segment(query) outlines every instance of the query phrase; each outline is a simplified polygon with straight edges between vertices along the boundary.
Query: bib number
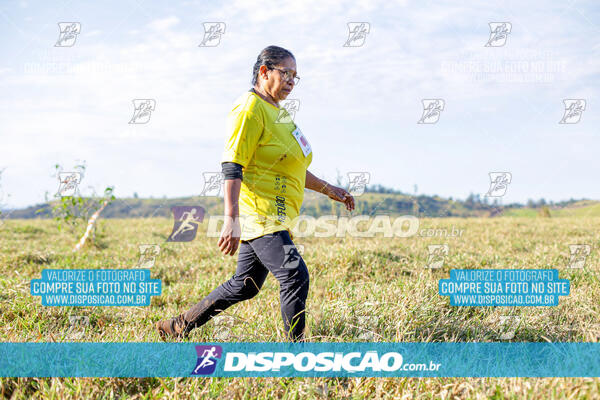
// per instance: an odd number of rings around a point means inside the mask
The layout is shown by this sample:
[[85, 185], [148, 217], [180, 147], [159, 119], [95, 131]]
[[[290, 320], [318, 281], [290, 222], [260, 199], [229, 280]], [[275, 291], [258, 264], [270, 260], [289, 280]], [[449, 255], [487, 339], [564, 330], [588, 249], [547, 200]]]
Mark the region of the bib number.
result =
[[310, 154], [312, 150], [310, 145], [308, 141], [304, 135], [302, 133], [298, 127], [296, 127], [296, 128], [292, 133], [293, 136], [300, 146], [305, 157], [306, 157]]

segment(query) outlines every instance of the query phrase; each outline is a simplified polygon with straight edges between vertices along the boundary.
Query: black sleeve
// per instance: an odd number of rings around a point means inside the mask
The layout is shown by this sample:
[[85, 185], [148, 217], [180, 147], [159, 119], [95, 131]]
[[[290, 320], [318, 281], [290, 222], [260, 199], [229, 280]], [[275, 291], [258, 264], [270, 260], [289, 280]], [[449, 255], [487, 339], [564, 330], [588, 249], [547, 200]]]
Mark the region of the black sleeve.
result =
[[230, 179], [235, 179], [239, 178], [239, 179], [243, 180], [242, 167], [241, 165], [233, 162], [223, 162], [222, 165], [222, 171], [225, 180]]

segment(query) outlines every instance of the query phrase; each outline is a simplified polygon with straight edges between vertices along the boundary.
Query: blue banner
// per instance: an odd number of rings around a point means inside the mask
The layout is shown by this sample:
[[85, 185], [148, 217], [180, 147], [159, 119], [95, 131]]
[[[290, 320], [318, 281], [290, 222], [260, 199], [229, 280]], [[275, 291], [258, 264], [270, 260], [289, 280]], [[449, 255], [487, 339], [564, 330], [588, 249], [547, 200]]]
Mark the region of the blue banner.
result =
[[600, 343], [402, 343], [385, 342], [381, 343], [143, 343], [0, 343], [0, 376], [7, 377], [250, 377], [511, 377], [600, 377]]
[[450, 305], [455, 306], [557, 306], [559, 302], [559, 296], [567, 296], [570, 292], [570, 281], [565, 279], [559, 279], [558, 270], [554, 269], [454, 269], [450, 271], [450, 279], [441, 279], [438, 284], [439, 295], [450, 297]]
[[150, 279], [150, 269], [43, 269], [40, 279], [31, 279], [30, 292], [32, 296], [41, 296], [43, 306], [150, 306], [152, 296], [160, 295], [162, 290], [161, 281], [157, 279]]

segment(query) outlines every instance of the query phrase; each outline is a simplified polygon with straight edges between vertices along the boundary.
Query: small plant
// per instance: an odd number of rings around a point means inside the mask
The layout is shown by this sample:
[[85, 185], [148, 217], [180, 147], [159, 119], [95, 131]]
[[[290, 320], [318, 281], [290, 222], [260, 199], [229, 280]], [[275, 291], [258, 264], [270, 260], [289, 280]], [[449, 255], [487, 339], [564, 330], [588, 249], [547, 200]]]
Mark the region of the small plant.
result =
[[550, 210], [548, 206], [543, 206], [539, 209], [538, 214], [538, 216], [541, 217], [546, 218], [550, 218], [551, 216]]
[[[116, 199], [113, 193], [115, 187], [111, 186], [105, 188], [102, 196], [98, 196], [92, 188], [93, 193], [88, 197], [82, 196], [77, 188], [73, 191], [73, 195], [63, 196], [60, 195], [60, 188], [55, 196], [60, 198], [53, 203], [51, 212], [55, 221], [57, 221], [59, 231], [63, 230], [67, 226], [72, 233], [80, 234], [81, 227], [85, 227], [89, 219], [96, 210], [103, 205], [106, 200], [109, 204]], [[75, 166], [75, 172], [83, 178], [86, 168], [85, 163]], [[56, 164], [54, 177], [59, 178], [63, 170], [62, 165]], [[46, 201], [49, 201], [48, 192], [46, 192]], [[37, 209], [36, 214], [45, 210]]]

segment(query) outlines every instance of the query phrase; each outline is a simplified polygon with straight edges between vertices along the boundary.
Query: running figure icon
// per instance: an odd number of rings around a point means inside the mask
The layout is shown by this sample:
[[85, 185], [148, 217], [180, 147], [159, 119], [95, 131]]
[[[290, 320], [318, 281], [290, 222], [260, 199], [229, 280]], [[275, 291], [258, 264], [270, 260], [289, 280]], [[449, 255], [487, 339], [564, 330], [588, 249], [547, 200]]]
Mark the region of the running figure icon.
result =
[[196, 346], [196, 352], [198, 356], [197, 365], [190, 375], [208, 375], [214, 373], [218, 359], [222, 358], [223, 351], [221, 346], [208, 346], [204, 345], [202, 346]]
[[209, 349], [205, 350], [203, 354], [202, 353], [203, 360], [202, 362], [198, 364], [193, 373], [196, 374], [200, 370], [212, 365], [216, 363], [210, 358], [212, 358], [216, 357], [216, 349], [214, 346]]
[[171, 242], [187, 242], [193, 240], [196, 235], [198, 227], [198, 223], [202, 222], [204, 214], [204, 210], [202, 207], [190, 206], [173, 206], [172, 210], [174, 217], [174, 224], [172, 232], [166, 241]]

